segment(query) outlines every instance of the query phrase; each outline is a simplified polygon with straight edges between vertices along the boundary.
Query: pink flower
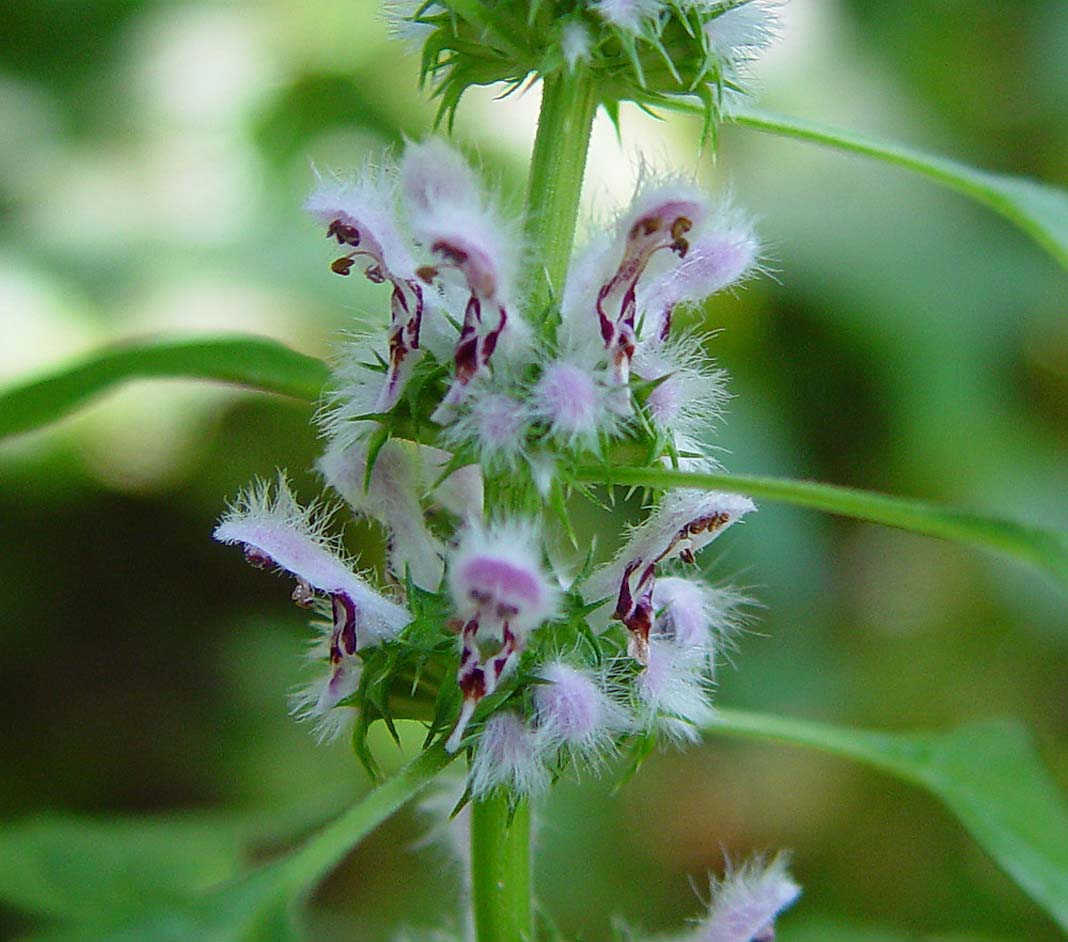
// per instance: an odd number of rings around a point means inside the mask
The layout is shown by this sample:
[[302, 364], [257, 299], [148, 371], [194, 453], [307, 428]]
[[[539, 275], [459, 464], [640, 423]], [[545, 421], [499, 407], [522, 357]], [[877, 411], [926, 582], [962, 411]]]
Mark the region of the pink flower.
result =
[[684, 259], [641, 286], [638, 301], [639, 307], [644, 313], [646, 337], [666, 340], [670, 332], [673, 310], [680, 304], [695, 304], [722, 290], [743, 280], [757, 268], [760, 247], [750, 224], [735, 213], [720, 209], [716, 221], [692, 241]]
[[673, 740], [695, 742], [700, 737], [700, 728], [711, 720], [714, 714], [710, 698], [711, 680], [707, 673], [707, 660], [700, 649], [684, 648], [661, 636], [649, 638], [645, 668], [637, 677], [638, 696], [646, 707], [646, 724], [657, 728]]
[[260, 568], [279, 568], [289, 572], [298, 579], [294, 597], [301, 604], [311, 604], [316, 589], [332, 600], [339, 640], [348, 653], [355, 653], [357, 645], [395, 636], [412, 618], [406, 609], [382, 596], [352, 571], [337, 542], [325, 535], [326, 516], [316, 514], [315, 508], [304, 509], [297, 504], [284, 477], [280, 474], [273, 493], [266, 482], [258, 483], [242, 494], [223, 518], [214, 532], [214, 538], [222, 543], [243, 545], [248, 562]]
[[[488, 529], [478, 525], [469, 526], [449, 561], [448, 584], [457, 616], [464, 623], [461, 632], [461, 657], [457, 680], [464, 697], [460, 717], [446, 745], [450, 752], [460, 747], [465, 729], [479, 701], [494, 691], [523, 648], [529, 632], [554, 615], [560, 591], [543, 570], [536, 533], [530, 525], [510, 523], [496, 525]], [[484, 658], [479, 641], [496, 642], [500, 645], [495, 654]]]
[[535, 685], [533, 694], [536, 725], [540, 746], [551, 752], [564, 747], [576, 758], [595, 763], [605, 754], [614, 751], [616, 737], [632, 728], [633, 723], [627, 712], [607, 690], [605, 679], [561, 661], [555, 661], [540, 667], [538, 674], [543, 683]]
[[329, 713], [339, 702], [356, 691], [360, 670], [356, 652], [365, 646], [394, 636], [412, 620], [408, 610], [379, 594], [353, 572], [337, 543], [325, 535], [326, 516], [298, 506], [283, 475], [279, 475], [274, 495], [266, 483], [259, 483], [243, 494], [215, 529], [214, 536], [219, 542], [243, 545], [248, 561], [260, 568], [279, 568], [289, 572], [298, 580], [292, 598], [306, 608], [320, 603], [315, 592], [323, 593], [329, 601], [330, 620], [323, 624], [324, 638], [312, 656], [329, 660], [329, 673], [296, 697], [294, 711], [318, 719], [320, 738], [330, 738], [346, 726], [346, 719]]
[[646, 520], [632, 531], [632, 535], [614, 561], [595, 571], [582, 587], [584, 597], [590, 602], [609, 597], [617, 599], [613, 617], [623, 622], [632, 635], [631, 654], [639, 660], [647, 660], [648, 640], [654, 626], [653, 596], [658, 565], [676, 558], [693, 564], [696, 554], [728, 527], [756, 507], [749, 499], [738, 495], [682, 489], [668, 493]]
[[327, 225], [327, 236], [345, 248], [345, 254], [335, 260], [331, 267], [337, 274], [347, 276], [354, 266], [361, 267], [366, 278], [376, 283], [389, 281], [392, 285], [388, 364], [387, 374], [376, 403], [376, 412], [387, 412], [395, 405], [420, 355], [420, 335], [424, 309], [424, 286], [418, 278], [414, 259], [394, 222], [393, 210], [395, 199], [393, 185], [385, 174], [367, 171], [360, 180], [352, 184], [320, 179], [318, 186], [305, 203], [305, 209]]
[[745, 596], [732, 589], [711, 586], [703, 582], [679, 577], [670, 576], [657, 578], [652, 597], [656, 615], [656, 631], [668, 637], [678, 646], [703, 650], [711, 657], [732, 643], [732, 637], [743, 620], [738, 608], [750, 602]]
[[675, 184], [655, 187], [640, 195], [619, 226], [625, 237], [622, 258], [615, 272], [598, 290], [595, 307], [601, 334], [614, 382], [622, 387], [628, 383], [630, 363], [637, 343], [636, 327], [638, 282], [655, 254], [665, 249], [683, 259], [689, 250], [688, 233], [702, 222], [708, 210], [707, 199], [697, 188]]
[[439, 261], [432, 271], [435, 276], [451, 269], [460, 273], [468, 293], [460, 335], [454, 351], [455, 378], [452, 389], [435, 415], [435, 421], [449, 422], [456, 406], [464, 399], [467, 385], [486, 370], [506, 331], [514, 334], [522, 332], [510, 292], [518, 250], [517, 241], [492, 205], [482, 196], [478, 179], [459, 153], [435, 138], [420, 144], [409, 144], [401, 165], [401, 177], [414, 233]]
[[470, 765], [470, 792], [476, 798], [484, 798], [499, 788], [506, 788], [522, 796], [530, 797], [541, 793], [548, 787], [550, 776], [537, 748], [534, 733], [519, 714], [506, 710], [494, 714], [487, 720]]
[[532, 409], [534, 416], [548, 426], [550, 432], [559, 442], [568, 446], [596, 450], [602, 435], [611, 436], [619, 430], [620, 418], [610, 407], [610, 400], [601, 375], [574, 362], [562, 358], [546, 364], [540, 377], [533, 390]]
[[691, 942], [772, 942], [775, 936], [774, 925], [777, 915], [795, 902], [801, 893], [801, 889], [791, 878], [787, 871], [788, 856], [779, 853], [770, 863], [765, 864], [759, 859], [748, 862], [739, 868], [728, 872], [722, 880], [712, 884], [712, 900], [707, 917], [701, 923]]

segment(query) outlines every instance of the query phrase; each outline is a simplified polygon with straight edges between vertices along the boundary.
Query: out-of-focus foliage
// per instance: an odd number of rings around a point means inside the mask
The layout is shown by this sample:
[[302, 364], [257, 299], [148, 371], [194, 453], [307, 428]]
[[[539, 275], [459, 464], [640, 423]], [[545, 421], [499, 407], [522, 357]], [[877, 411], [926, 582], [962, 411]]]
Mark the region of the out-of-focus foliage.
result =
[[[331, 277], [319, 232], [298, 211], [314, 163], [323, 169], [356, 166], [383, 146], [429, 129], [434, 107], [419, 100], [417, 62], [388, 41], [371, 3], [9, 2], [0, 13], [0, 382], [57, 364], [103, 343], [159, 330], [254, 330], [314, 355], [365, 318], [385, 316], [386, 301], [374, 287]], [[310, 406], [180, 383], [136, 386], [45, 433], [0, 444], [0, 681], [10, 704], [1, 736], [0, 806], [8, 818], [49, 809], [101, 814], [208, 808], [247, 813], [302, 804], [313, 819], [367, 786], [344, 747], [321, 748], [285, 715], [306, 634], [301, 613], [243, 568], [208, 535], [225, 499], [252, 477], [286, 465], [305, 497], [315, 491], [308, 469], [317, 451]], [[1068, 281], [1052, 260], [998, 219], [910, 175], [749, 131], [724, 128], [717, 160], [697, 156], [698, 121], [657, 123], [623, 109], [623, 154], [694, 169], [760, 215], [777, 276], [715, 301], [693, 323], [721, 329], [713, 349], [733, 377], [729, 422], [716, 432], [730, 470], [825, 480], [991, 511], [1042, 526], [1068, 527]], [[568, 934], [608, 939], [611, 912], [651, 930], [676, 928], [695, 909], [689, 879], [721, 866], [722, 850], [794, 846], [806, 902], [784, 923], [782, 938], [830, 938], [833, 925], [854, 939], [956, 937], [1054, 940], [1057, 932], [935, 802], [911, 789], [817, 754], [715, 739], [704, 751], [653, 757], [618, 794], [606, 785], [565, 785], [551, 798], [538, 854], [539, 890]], [[719, 684], [722, 704], [883, 729], [942, 728], [1014, 715], [1033, 729], [1063, 791], [1068, 782], [1068, 621], [1062, 599], [1039, 575], [957, 547], [769, 503], [726, 545], [715, 571], [728, 571], [764, 605]], [[1039, 0], [1011, 11], [975, 1], [796, 0], [787, 9], [784, 38], [763, 69], [763, 105], [911, 143], [997, 171], [1068, 184], [1068, 11], [1058, 0]], [[432, 850], [412, 850], [421, 830], [417, 817], [401, 817], [374, 834], [312, 901], [318, 937], [384, 939], [395, 925], [435, 925], [455, 911], [459, 879], [449, 882]], [[494, 104], [488, 94], [467, 97], [457, 115], [457, 131], [515, 203], [536, 109], [536, 93]], [[602, 216], [630, 190], [635, 164], [621, 159], [612, 128], [600, 125], [591, 155], [590, 203]], [[30, 929], [14, 909], [0, 915], [0, 934]], [[350, 527], [354, 550], [376, 546], [379, 534]], [[385, 735], [377, 743], [384, 765], [401, 761]]]

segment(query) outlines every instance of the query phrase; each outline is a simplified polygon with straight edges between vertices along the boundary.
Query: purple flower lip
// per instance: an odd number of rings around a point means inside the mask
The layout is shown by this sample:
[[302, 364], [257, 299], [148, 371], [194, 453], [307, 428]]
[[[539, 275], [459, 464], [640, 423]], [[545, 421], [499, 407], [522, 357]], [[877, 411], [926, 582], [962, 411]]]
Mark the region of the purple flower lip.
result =
[[[480, 556], [476, 556], [464, 564], [459, 571], [459, 578], [477, 587], [471, 590], [471, 596], [480, 602], [489, 602], [494, 598], [507, 598], [516, 597], [521, 601], [534, 606], [542, 604], [542, 592], [537, 580], [530, 572], [504, 560]], [[508, 606], [514, 615], [517, 611], [516, 605]]]

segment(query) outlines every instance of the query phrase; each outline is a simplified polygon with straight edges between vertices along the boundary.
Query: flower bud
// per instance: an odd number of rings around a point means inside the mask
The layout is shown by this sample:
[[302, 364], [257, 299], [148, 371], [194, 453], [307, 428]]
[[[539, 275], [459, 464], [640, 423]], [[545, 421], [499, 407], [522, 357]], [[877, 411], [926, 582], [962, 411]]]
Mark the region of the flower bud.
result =
[[475, 798], [484, 798], [499, 788], [507, 788], [524, 797], [534, 796], [544, 791], [550, 782], [549, 771], [540, 757], [534, 734], [520, 715], [510, 710], [494, 713], [487, 721], [479, 739], [470, 767], [470, 791]]
[[543, 682], [534, 686], [533, 696], [538, 736], [543, 747], [551, 751], [562, 747], [567, 749], [576, 757], [593, 763], [614, 749], [615, 739], [619, 734], [630, 729], [632, 724], [625, 710], [606, 692], [604, 679], [560, 661], [542, 665], [537, 674]]
[[774, 925], [777, 915], [795, 902], [802, 892], [787, 872], [788, 856], [780, 853], [768, 865], [758, 859], [750, 861], [739, 868], [728, 872], [723, 879], [712, 883], [711, 903], [707, 917], [702, 920], [691, 942], [772, 942], [775, 936]]

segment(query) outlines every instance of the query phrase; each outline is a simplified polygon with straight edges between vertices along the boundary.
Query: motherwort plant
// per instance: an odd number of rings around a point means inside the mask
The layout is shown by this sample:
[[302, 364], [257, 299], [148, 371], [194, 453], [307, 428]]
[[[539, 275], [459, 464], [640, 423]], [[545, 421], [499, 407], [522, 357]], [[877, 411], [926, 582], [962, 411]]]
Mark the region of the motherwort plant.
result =
[[[756, 508], [747, 497], [686, 488], [619, 491], [589, 482], [619, 462], [655, 469], [715, 470], [708, 439], [726, 396], [723, 375], [706, 353], [710, 337], [682, 328], [675, 313], [760, 272], [760, 244], [745, 215], [680, 176], [643, 175], [632, 203], [576, 256], [570, 256], [590, 126], [598, 104], [614, 116], [622, 99], [651, 107], [673, 96], [694, 96], [705, 105], [710, 128], [773, 27], [767, 3], [618, 0], [531, 3], [409, 3], [389, 8], [396, 31], [423, 45], [424, 69], [450, 115], [468, 85], [543, 79], [543, 103], [524, 220], [507, 219], [460, 151], [434, 137], [347, 176], [323, 176], [305, 204], [333, 247], [332, 272], [382, 284], [389, 315], [338, 351], [332, 387], [318, 417], [326, 446], [317, 466], [325, 482], [357, 515], [380, 523], [387, 545], [387, 567], [375, 576], [345, 554], [324, 506], [300, 507], [284, 477], [255, 484], [234, 503], [214, 533], [217, 540], [241, 546], [250, 563], [290, 574], [295, 603], [313, 609], [321, 636], [312, 653], [322, 673], [294, 704], [324, 738], [350, 734], [358, 756], [374, 771], [366, 733], [375, 720], [420, 719], [427, 725], [427, 742], [468, 758], [467, 795], [483, 845], [522, 841], [527, 803], [570, 769], [601, 771], [620, 753], [640, 759], [656, 741], [691, 742], [712, 716], [713, 669], [740, 619], [738, 594], [706, 583], [696, 568], [702, 549]], [[779, 857], [765, 869], [752, 863], [726, 879], [696, 937], [728, 942], [771, 939], [773, 916], [798, 894]], [[476, 898], [479, 938], [530, 938], [529, 916], [514, 915], [513, 937], [495, 929]]]

